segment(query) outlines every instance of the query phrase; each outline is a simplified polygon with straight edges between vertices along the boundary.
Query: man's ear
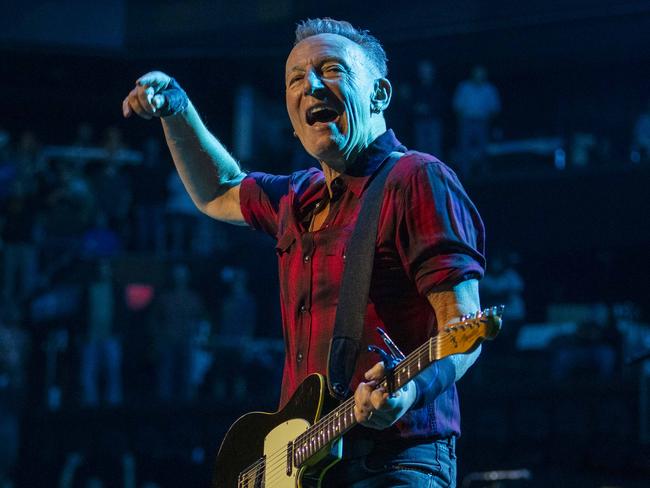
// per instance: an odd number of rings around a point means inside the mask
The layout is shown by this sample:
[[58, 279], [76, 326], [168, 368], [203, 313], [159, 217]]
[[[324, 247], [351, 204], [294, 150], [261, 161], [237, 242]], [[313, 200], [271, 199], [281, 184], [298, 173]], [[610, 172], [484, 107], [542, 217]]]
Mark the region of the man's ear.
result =
[[374, 83], [374, 88], [372, 96], [372, 103], [373, 111], [376, 111], [378, 113], [384, 111], [389, 105], [392, 95], [392, 86], [388, 79], [384, 78], [377, 78]]

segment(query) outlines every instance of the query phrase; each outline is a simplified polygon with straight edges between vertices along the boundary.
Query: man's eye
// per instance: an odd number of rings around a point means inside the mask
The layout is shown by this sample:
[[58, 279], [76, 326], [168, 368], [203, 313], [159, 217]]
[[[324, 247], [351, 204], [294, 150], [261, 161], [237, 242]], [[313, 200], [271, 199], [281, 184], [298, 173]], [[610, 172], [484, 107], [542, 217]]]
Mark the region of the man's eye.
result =
[[329, 65], [325, 67], [323, 71], [326, 72], [335, 73], [339, 73], [344, 71], [343, 67], [339, 65]]
[[293, 77], [292, 77], [289, 82], [290, 85], [292, 85], [299, 81], [303, 79], [303, 76], [301, 75]]

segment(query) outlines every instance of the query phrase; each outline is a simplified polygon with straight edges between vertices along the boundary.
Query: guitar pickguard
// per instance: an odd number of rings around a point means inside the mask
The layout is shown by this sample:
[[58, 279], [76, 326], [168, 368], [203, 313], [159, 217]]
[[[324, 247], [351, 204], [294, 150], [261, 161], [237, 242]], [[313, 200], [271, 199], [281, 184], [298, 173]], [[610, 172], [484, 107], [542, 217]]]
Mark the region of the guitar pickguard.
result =
[[268, 433], [264, 441], [265, 471], [264, 478], [266, 486], [271, 486], [275, 488], [294, 488], [298, 486], [297, 479], [299, 470], [292, 466], [288, 470], [288, 464], [291, 460], [287, 455], [287, 444], [308, 429], [310, 425], [305, 419], [291, 419], [280, 424]]

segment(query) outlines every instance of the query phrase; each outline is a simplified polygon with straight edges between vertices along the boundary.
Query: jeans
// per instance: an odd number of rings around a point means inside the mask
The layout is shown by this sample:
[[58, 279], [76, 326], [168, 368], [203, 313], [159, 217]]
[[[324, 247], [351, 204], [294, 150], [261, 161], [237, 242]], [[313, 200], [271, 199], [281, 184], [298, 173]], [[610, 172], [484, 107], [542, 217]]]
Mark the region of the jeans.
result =
[[419, 487], [438, 488], [456, 487], [456, 469], [455, 438], [416, 444], [409, 442], [376, 444], [370, 453], [364, 456], [341, 461], [330, 470], [323, 481], [323, 488], [344, 487], [357, 488]]

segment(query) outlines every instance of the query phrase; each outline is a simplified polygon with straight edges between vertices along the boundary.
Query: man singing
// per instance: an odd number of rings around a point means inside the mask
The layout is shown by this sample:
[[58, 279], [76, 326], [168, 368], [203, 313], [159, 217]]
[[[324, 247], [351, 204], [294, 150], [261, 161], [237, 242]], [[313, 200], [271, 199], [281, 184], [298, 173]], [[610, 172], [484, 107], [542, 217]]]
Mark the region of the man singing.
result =
[[[282, 407], [309, 373], [325, 373], [348, 242], [355, 225], [365, 191], [373, 175], [394, 150], [404, 153], [388, 176], [381, 205], [372, 278], [362, 341], [365, 345], [382, 343], [375, 327], [381, 326], [407, 354], [464, 314], [479, 311], [478, 282], [484, 271], [484, 231], [481, 218], [453, 172], [432, 155], [406, 150], [386, 126], [384, 114], [391, 100], [392, 87], [387, 78], [386, 54], [376, 38], [344, 21], [318, 19], [303, 21], [297, 26], [295, 44], [285, 63], [286, 106], [295, 134], [308, 153], [320, 162], [321, 170], [312, 168], [284, 176], [244, 172], [220, 142], [205, 127], [190, 100], [176, 81], [159, 71], [142, 76], [122, 104], [125, 118], [135, 113], [145, 119], [160, 118], [177, 171], [198, 209], [215, 219], [264, 231], [275, 239], [279, 265], [283, 332], [287, 346], [280, 401]], [[436, 362], [392, 397], [377, 384], [385, 368], [374, 353], [361, 352], [350, 387], [354, 394], [356, 420], [362, 425], [345, 436], [344, 459], [327, 472], [323, 486], [375, 487], [412, 486], [455, 486], [455, 438], [460, 435], [460, 416], [455, 383], [476, 360], [480, 351], [452, 356]]]

